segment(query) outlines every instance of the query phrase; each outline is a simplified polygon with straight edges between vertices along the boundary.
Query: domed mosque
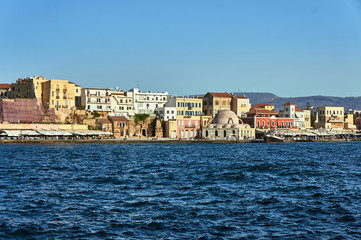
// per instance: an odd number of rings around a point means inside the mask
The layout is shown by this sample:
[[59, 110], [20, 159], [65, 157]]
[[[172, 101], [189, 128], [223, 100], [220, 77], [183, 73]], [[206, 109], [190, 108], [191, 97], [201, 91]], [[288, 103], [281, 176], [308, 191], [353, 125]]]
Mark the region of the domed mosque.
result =
[[207, 139], [214, 140], [249, 140], [255, 138], [255, 129], [250, 127], [250, 125], [243, 123], [233, 111], [229, 110], [220, 110], [214, 118], [211, 124], [210, 124], [205, 128], [202, 129], [202, 136]]

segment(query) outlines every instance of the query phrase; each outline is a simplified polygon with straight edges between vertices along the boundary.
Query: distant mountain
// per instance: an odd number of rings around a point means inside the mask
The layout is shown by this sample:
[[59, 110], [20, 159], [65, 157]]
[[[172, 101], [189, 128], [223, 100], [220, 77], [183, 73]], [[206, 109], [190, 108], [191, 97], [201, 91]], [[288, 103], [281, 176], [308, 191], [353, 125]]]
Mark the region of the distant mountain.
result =
[[269, 104], [274, 105], [276, 110], [282, 109], [283, 107], [282, 105], [287, 102], [291, 102], [295, 104], [302, 109], [306, 108], [308, 102], [312, 106], [316, 108], [322, 106], [338, 106], [343, 107], [347, 110], [350, 109], [361, 110], [361, 97], [344, 97], [322, 96], [317, 96], [295, 97], [279, 97], [271, 93], [264, 93], [242, 92], [236, 92], [235, 95], [244, 95], [249, 98], [252, 105], [265, 103]]
[[[303, 109], [307, 107], [307, 103], [314, 107], [327, 106], [337, 106], [344, 107], [345, 110], [352, 109], [357, 110], [361, 110], [361, 97], [344, 97], [322, 96], [317, 96], [295, 97], [280, 97], [274, 94], [270, 93], [248, 92], [236, 92], [232, 94], [241, 96], [245, 96], [249, 98], [252, 105], [261, 104], [269, 104], [274, 105], [276, 110], [279, 110], [283, 108], [283, 104], [287, 102], [291, 102], [295, 104], [299, 107]], [[192, 95], [193, 97], [198, 96], [205, 96], [204, 95]]]

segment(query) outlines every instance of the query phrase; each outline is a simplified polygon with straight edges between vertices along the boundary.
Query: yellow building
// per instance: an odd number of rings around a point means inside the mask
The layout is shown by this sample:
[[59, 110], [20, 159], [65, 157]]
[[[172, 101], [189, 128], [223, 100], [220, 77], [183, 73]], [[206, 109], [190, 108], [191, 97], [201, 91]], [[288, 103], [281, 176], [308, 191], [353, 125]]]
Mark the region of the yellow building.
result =
[[311, 121], [311, 110], [306, 109], [302, 111], [304, 112], [304, 117], [305, 127], [307, 129], [312, 128]]
[[344, 107], [319, 107], [317, 110], [317, 118], [315, 124], [316, 128], [332, 129], [341, 130], [344, 128]]
[[177, 120], [169, 120], [164, 123], [165, 128], [164, 129], [164, 137], [175, 138], [177, 138]]
[[245, 113], [249, 112], [251, 107], [251, 105], [248, 98], [244, 96], [239, 96], [233, 95], [232, 97], [231, 106], [231, 110], [236, 113], [237, 116], [240, 117], [245, 117], [246, 115]]
[[75, 106], [75, 83], [70, 82], [66, 80], [54, 80], [52, 79], [47, 81], [42, 84], [43, 86], [42, 91], [43, 89], [42, 98], [43, 106], [57, 109], [61, 108], [70, 109]]
[[66, 80], [55, 80], [53, 79], [47, 80], [42, 76], [38, 77], [36, 76], [23, 79], [23, 78], [17, 80], [16, 83], [11, 84], [11, 91], [10, 98], [37, 98], [42, 103], [44, 107], [48, 107], [57, 109], [62, 108], [69, 109], [75, 106], [75, 83], [70, 82]]
[[202, 98], [193, 98], [177, 97], [173, 97], [168, 100], [167, 107], [176, 107], [176, 118], [178, 119], [186, 117], [195, 116], [201, 116], [202, 114]]
[[210, 116], [214, 117], [219, 111], [224, 110], [231, 110], [231, 104], [232, 96], [228, 93], [222, 93], [208, 92], [203, 98], [203, 113]]

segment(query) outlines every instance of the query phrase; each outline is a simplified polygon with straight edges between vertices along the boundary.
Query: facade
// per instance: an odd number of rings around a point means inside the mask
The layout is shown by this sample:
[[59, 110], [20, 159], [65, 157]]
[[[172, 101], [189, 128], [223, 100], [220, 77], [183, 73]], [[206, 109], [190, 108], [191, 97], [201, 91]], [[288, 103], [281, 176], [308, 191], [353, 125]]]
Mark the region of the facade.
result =
[[141, 92], [138, 88], [134, 88], [129, 91], [133, 93], [134, 98], [134, 102], [135, 114], [147, 114], [154, 115], [157, 108], [161, 108], [164, 107], [168, 100], [168, 92], [161, 92], [157, 93], [149, 92]]
[[283, 104], [283, 109], [280, 113], [279, 115], [280, 117], [289, 118], [293, 118], [294, 120], [294, 127], [301, 129], [305, 129], [306, 127], [305, 120], [304, 111], [291, 102], [286, 102], [288, 103]]
[[208, 115], [214, 117], [219, 111], [224, 110], [231, 110], [231, 104], [232, 96], [228, 93], [222, 93], [208, 92], [203, 98], [203, 114]]
[[109, 116], [109, 119], [112, 123], [112, 129], [114, 137], [118, 138], [123, 137], [125, 137], [129, 135], [129, 121], [126, 117], [122, 116]]
[[57, 80], [53, 79], [47, 80], [42, 76], [39, 77], [35, 76], [33, 77], [17, 79], [16, 83], [11, 84], [11, 89], [10, 98], [36, 98], [42, 103], [45, 108], [55, 108], [56, 110], [63, 109], [70, 109], [75, 106], [75, 83], [70, 82], [66, 80]]
[[206, 127], [202, 129], [202, 137], [207, 139], [214, 140], [248, 140], [255, 139], [255, 129], [250, 126], [251, 125], [240, 123], [237, 115], [233, 111], [227, 110], [223, 110], [218, 112], [218, 113], [213, 120], [211, 124]]
[[107, 118], [100, 118], [96, 119], [96, 129], [100, 130], [104, 132], [112, 132], [112, 122]]
[[111, 111], [110, 115], [115, 116], [119, 116], [132, 117], [135, 115], [135, 111], [134, 102], [133, 92], [124, 92], [120, 90], [116, 91], [112, 91], [110, 100], [111, 102]]
[[256, 108], [247, 113], [247, 117], [240, 118], [242, 119], [242, 120], [245, 124], [249, 124], [252, 128], [265, 129], [290, 128], [294, 128], [294, 120], [293, 118], [285, 117], [277, 117], [277, 113], [269, 110], [263, 109], [258, 109]]
[[10, 98], [11, 86], [11, 84], [0, 84], [0, 99], [6, 99]]
[[331, 129], [338, 130], [342, 130], [344, 127], [344, 107], [318, 107], [317, 109], [317, 113], [315, 123], [316, 128]]
[[245, 117], [247, 112], [249, 112], [251, 107], [251, 105], [248, 98], [244, 96], [238, 96], [234, 95], [232, 96], [231, 105], [231, 110], [236, 113], [237, 116], [240, 117]]
[[42, 83], [42, 102], [45, 107], [54, 108], [57, 110], [62, 109], [70, 109], [74, 107], [75, 107], [75, 83], [70, 82], [66, 80], [55, 80], [51, 79]]
[[311, 110], [307, 109], [305, 109], [303, 110], [304, 114], [305, 124], [305, 128], [308, 129], [312, 128], [311, 121]]
[[170, 107], [166, 106], [166, 107], [159, 108], [156, 110], [160, 117], [161, 118], [165, 121], [172, 120], [176, 120], [177, 118], [176, 111], [176, 107]]
[[202, 105], [203, 99], [201, 98], [193, 98], [177, 97], [173, 97], [168, 100], [167, 105], [169, 107], [176, 107], [176, 114], [177, 118], [182, 118], [188, 116], [198, 116], [202, 115]]
[[169, 120], [165, 122], [164, 123], [164, 137], [172, 138], [173, 139], [177, 138], [177, 120]]
[[93, 112], [93, 111], [102, 112], [111, 112], [111, 90], [109, 89], [95, 88], [82, 88], [81, 99], [81, 105], [85, 107], [85, 110]]
[[200, 132], [201, 126], [200, 117], [195, 116], [193, 117], [177, 119], [177, 138], [183, 139], [184, 138], [197, 138], [201, 137], [201, 130]]

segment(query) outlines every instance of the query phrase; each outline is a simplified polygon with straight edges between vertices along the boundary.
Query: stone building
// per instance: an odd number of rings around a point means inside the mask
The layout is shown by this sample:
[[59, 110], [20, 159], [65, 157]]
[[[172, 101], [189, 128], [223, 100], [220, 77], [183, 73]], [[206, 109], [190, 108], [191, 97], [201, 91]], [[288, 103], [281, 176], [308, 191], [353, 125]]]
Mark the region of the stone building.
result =
[[108, 117], [112, 124], [112, 130], [114, 137], [118, 138], [125, 137], [129, 135], [128, 128], [129, 130], [129, 121], [126, 117], [122, 116], [110, 116]]
[[232, 96], [228, 93], [222, 93], [208, 92], [203, 98], [203, 114], [211, 116], [213, 118], [219, 111], [224, 110], [230, 110], [231, 108], [231, 104]]
[[215, 140], [249, 140], [255, 138], [255, 129], [250, 127], [250, 125], [242, 123], [234, 112], [229, 110], [223, 110], [218, 112], [218, 113], [214, 118], [211, 124], [206, 127], [202, 129], [202, 137], [206, 139]]
[[344, 107], [329, 107], [325, 106], [327, 107], [318, 107], [316, 112], [315, 127], [316, 128], [331, 129], [336, 130], [340, 130], [344, 129]]

